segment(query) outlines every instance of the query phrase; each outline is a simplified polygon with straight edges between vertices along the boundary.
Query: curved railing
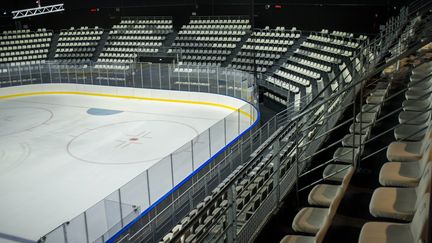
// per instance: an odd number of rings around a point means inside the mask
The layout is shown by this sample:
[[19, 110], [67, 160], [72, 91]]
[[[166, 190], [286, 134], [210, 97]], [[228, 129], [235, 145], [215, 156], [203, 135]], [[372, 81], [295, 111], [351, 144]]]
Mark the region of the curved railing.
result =
[[[210, 93], [233, 97], [245, 101], [245, 105], [236, 110], [201, 134], [126, 184], [81, 214], [65, 222], [50, 232], [40, 238], [40, 242], [93, 242], [97, 240], [104, 241], [134, 220], [148, 218], [155, 222], [160, 220], [160, 213], [168, 205], [174, 201], [178, 200], [182, 192], [187, 190], [195, 182], [200, 180], [208, 167], [214, 167], [220, 165], [226, 158], [227, 153], [232, 150], [232, 144], [244, 134], [252, 131], [259, 121], [258, 102], [254, 80], [252, 75], [244, 72], [227, 68], [194, 66], [180, 66], [168, 64], [134, 63], [128, 69], [118, 70], [102, 68], [96, 68], [95, 62], [84, 65], [70, 65], [55, 63], [46, 63], [37, 65], [21, 66], [4, 65], [0, 67], [0, 88], [33, 84], [47, 84], [56, 83], [98, 85], [134, 88], [141, 89], [155, 89]], [[150, 188], [161, 183], [153, 178], [160, 178], [161, 173], [166, 178], [173, 178], [169, 187], [163, 188], [156, 193], [150, 193]], [[191, 172], [186, 178], [170, 166], [159, 166], [162, 164], [190, 164]], [[209, 188], [204, 183], [193, 187], [198, 191], [202, 191], [204, 196]], [[197, 200], [202, 198], [198, 195], [189, 201], [180, 199], [188, 205], [194, 205]], [[248, 117], [245, 124], [244, 113]], [[105, 67], [99, 63], [98, 67]], [[166, 170], [160, 168], [172, 168]]]

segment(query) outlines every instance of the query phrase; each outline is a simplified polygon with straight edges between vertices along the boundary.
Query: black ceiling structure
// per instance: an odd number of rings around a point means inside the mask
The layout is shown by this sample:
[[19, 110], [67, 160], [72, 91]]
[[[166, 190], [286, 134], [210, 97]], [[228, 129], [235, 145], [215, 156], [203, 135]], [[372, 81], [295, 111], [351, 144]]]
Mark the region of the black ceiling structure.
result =
[[267, 26], [273, 27], [277, 26], [294, 27], [305, 30], [320, 30], [324, 28], [332, 28], [343, 31], [368, 34], [376, 33], [379, 29], [379, 25], [383, 24], [388, 17], [397, 13], [400, 7], [412, 1], [404, 0], [391, 1], [387, 0], [305, 0], [285, 1], [263, 0], [84, 0], [42, 0], [42, 5], [64, 3], [66, 11], [62, 13], [29, 18], [18, 21], [13, 21], [10, 12], [19, 9], [31, 8], [36, 6], [35, 0], [14, 0], [3, 3], [1, 8], [0, 29], [29, 28], [35, 29], [42, 27], [53, 29], [57, 29], [80, 26], [96, 26], [107, 28], [118, 22], [121, 16], [173, 16], [176, 29], [186, 23], [191, 15], [250, 15], [253, 9], [255, 27], [260, 28]]

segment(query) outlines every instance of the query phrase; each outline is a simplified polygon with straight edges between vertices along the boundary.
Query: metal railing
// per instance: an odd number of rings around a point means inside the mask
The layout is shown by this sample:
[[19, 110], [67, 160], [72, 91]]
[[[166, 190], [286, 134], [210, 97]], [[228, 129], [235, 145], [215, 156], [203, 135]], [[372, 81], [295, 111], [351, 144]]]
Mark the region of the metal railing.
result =
[[[95, 63], [74, 66], [55, 63], [48, 63], [39, 65], [25, 66], [4, 65], [0, 67], [0, 88], [33, 84], [74, 84], [112, 86], [143, 89], [157, 89], [212, 93], [234, 97], [246, 101], [245, 105], [235, 110], [226, 117], [171, 154], [164, 158], [132, 180], [81, 214], [64, 223], [41, 238], [40, 242], [85, 242], [104, 241], [134, 220], [138, 219], [149, 218], [151, 223], [160, 221], [166, 206], [175, 201], [185, 203], [181, 206], [196, 205], [196, 201], [208, 193], [210, 184], [216, 181], [207, 181], [209, 177], [205, 177], [206, 170], [217, 167], [226, 169], [227, 163], [223, 163], [232, 152], [233, 144], [243, 134], [252, 132], [259, 119], [256, 88], [251, 74], [227, 68], [188, 66], [180, 66], [168, 64], [135, 63], [127, 70], [116, 70], [95, 68]], [[189, 187], [193, 183], [195, 191], [199, 193], [186, 199], [182, 195]], [[161, 174], [172, 179], [163, 184], [157, 179]], [[187, 172], [176, 170], [177, 166], [183, 166], [191, 170]], [[219, 171], [219, 178], [224, 179], [223, 172]], [[198, 185], [195, 181], [202, 181]]]
[[[311, 159], [317, 154], [328, 133], [339, 127], [334, 127], [346, 107], [352, 105], [357, 105], [355, 98], [358, 92], [362, 98], [364, 80], [373, 76], [395, 63], [395, 60], [387, 62], [382, 58], [387, 55], [388, 49], [404, 29], [408, 16], [400, 18], [401, 23], [391, 25], [393, 30], [386, 35], [382, 35], [362, 50], [369, 58], [362, 57], [353, 70], [365, 70], [354, 77], [352, 81], [346, 84], [342, 83], [336, 90], [332, 90], [330, 82], [311, 102], [304, 106], [300, 114], [283, 123], [269, 139], [252, 154], [251, 158], [239, 167], [232, 175], [230, 179], [219, 185], [201, 206], [183, 218], [173, 235], [169, 236], [174, 243], [181, 240], [203, 242], [223, 241], [234, 242], [250, 242], [255, 238], [259, 230], [278, 207], [283, 199], [294, 186], [300, 191], [298, 180], [307, 167], [309, 168]], [[143, 238], [137, 238], [127, 233], [114, 240], [118, 242], [128, 242], [147, 241]], [[399, 58], [407, 55], [424, 43], [424, 41], [407, 51], [396, 54]], [[327, 93], [331, 95], [325, 98], [320, 96]], [[374, 54], [371, 58], [368, 53]], [[280, 115], [289, 111], [283, 111]], [[339, 82], [336, 78], [334, 82]], [[382, 48], [378, 48], [381, 44]]]

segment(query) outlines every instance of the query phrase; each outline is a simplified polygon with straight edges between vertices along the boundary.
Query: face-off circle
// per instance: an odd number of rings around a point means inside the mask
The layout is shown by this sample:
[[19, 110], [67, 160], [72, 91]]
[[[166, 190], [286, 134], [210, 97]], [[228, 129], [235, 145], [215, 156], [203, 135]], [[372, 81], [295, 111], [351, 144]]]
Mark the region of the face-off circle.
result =
[[49, 110], [41, 108], [31, 107], [15, 107], [11, 108], [0, 108], [0, 136], [6, 136], [15, 134], [33, 129], [38, 127], [52, 119], [53, 113]]
[[172, 153], [184, 145], [185, 137], [191, 140], [198, 135], [198, 131], [191, 126], [181, 123], [171, 121], [157, 120], [143, 120], [139, 121], [132, 121], [110, 124], [95, 128], [82, 133], [70, 141], [67, 146], [68, 153], [73, 157], [83, 162], [109, 165], [132, 164], [142, 163], [160, 160]]

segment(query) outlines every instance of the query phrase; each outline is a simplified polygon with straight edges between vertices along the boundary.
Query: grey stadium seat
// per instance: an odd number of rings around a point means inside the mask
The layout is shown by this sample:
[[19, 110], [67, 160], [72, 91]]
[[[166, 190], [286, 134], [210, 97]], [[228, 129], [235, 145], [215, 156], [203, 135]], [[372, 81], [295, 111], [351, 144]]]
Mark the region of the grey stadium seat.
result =
[[408, 162], [413, 161], [418, 161], [425, 158], [424, 156], [430, 157], [423, 152], [429, 147], [430, 143], [429, 137], [422, 140], [415, 142], [403, 141], [397, 142], [393, 142], [388, 146], [387, 151], [387, 159], [390, 161]]
[[426, 242], [425, 235], [424, 233], [426, 229], [428, 220], [430, 199], [430, 193], [425, 194], [414, 215], [413, 219], [411, 223], [402, 223], [380, 222], [369, 222], [364, 225], [361, 230], [358, 243], [411, 243]]
[[330, 164], [328, 165], [327, 165], [323, 172], [323, 177], [325, 180], [338, 182], [342, 182], [346, 175], [352, 172], [349, 171], [354, 169], [353, 168], [351, 165], [337, 164]]
[[388, 162], [383, 165], [380, 171], [379, 177], [379, 181], [381, 185], [386, 186], [392, 186], [413, 187], [417, 185], [424, 172], [426, 167], [429, 162], [430, 147], [425, 151], [425, 155], [419, 161], [407, 162]]
[[369, 207], [371, 214], [376, 217], [382, 217], [408, 221], [412, 220], [414, 214], [424, 195], [425, 194], [430, 192], [431, 172], [431, 165], [430, 163], [417, 187], [413, 188], [385, 187], [381, 187], [375, 190], [372, 196]]
[[325, 225], [328, 218], [332, 219], [336, 212], [343, 197], [344, 193], [343, 189], [338, 189], [337, 195], [331, 204], [329, 208], [306, 207], [301, 209], [297, 214], [294, 219], [292, 223], [292, 227], [294, 231], [299, 232], [315, 234]]
[[329, 207], [336, 197], [339, 189], [341, 189], [344, 193], [347, 189], [350, 181], [354, 172], [354, 170], [349, 170], [349, 173], [346, 174], [341, 184], [341, 185], [319, 184], [313, 187], [308, 196], [308, 202], [310, 205], [319, 206]]

